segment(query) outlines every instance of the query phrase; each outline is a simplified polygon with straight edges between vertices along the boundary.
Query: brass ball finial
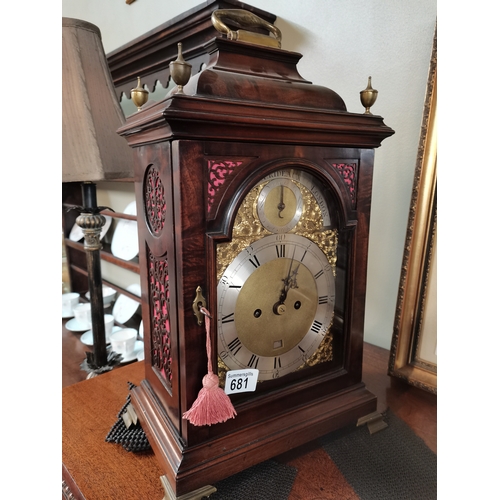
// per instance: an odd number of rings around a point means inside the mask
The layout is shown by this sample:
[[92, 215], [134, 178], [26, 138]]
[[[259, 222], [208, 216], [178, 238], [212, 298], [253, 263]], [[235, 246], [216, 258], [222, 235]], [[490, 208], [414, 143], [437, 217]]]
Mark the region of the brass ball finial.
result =
[[368, 83], [367, 88], [360, 92], [360, 99], [362, 104], [365, 108], [365, 114], [372, 114], [370, 109], [375, 103], [378, 95], [378, 91], [372, 88], [371, 83], [371, 75], [368, 78]]
[[191, 76], [192, 65], [186, 62], [183, 57], [182, 52], [182, 44], [180, 41], [178, 44], [178, 54], [177, 59], [169, 64], [170, 69], [170, 73], [173, 80], [177, 85], [177, 89], [176, 93], [184, 93], [183, 88], [188, 82]]
[[149, 95], [149, 91], [141, 87], [140, 77], [137, 77], [138, 82], [136, 88], [131, 90], [131, 97], [133, 101], [135, 106], [137, 107], [139, 112], [141, 110], [143, 105], [148, 101]]

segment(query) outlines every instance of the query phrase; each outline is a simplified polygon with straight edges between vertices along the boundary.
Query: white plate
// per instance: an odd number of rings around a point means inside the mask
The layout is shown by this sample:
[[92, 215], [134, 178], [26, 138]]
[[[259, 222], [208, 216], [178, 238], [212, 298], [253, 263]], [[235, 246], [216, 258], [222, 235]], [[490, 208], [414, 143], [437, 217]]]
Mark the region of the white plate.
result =
[[69, 239], [75, 242], [77, 242], [81, 240], [84, 236], [83, 231], [79, 225], [75, 223], [73, 226], [69, 235]]
[[62, 319], [66, 319], [74, 317], [74, 315], [72, 311], [71, 313], [67, 313], [62, 315]]
[[[70, 240], [77, 242], [84, 238], [84, 234], [83, 231], [79, 225], [75, 223], [71, 230], [69, 237]], [[100, 239], [102, 240], [105, 235], [108, 231], [111, 225], [112, 221], [112, 217], [104, 215], [106, 222], [101, 230]]]
[[137, 340], [134, 346], [134, 351], [130, 354], [126, 356], [123, 355], [123, 359], [122, 359], [121, 363], [126, 363], [131, 361], [137, 359], [142, 356], [141, 360], [142, 359], [144, 359], [144, 342]]
[[[116, 225], [111, 244], [111, 253], [117, 257], [127, 261], [133, 259], [139, 253], [139, 246], [137, 222], [133, 220], [119, 219]], [[123, 214], [136, 215], [137, 213], [135, 200], [125, 208]]]
[[[112, 313], [117, 323], [125, 324], [136, 312], [140, 304], [141, 303], [122, 294], [118, 296], [113, 307]], [[140, 298], [141, 292], [140, 284], [132, 284], [126, 288], [127, 290]]]
[[104, 215], [106, 221], [104, 225], [101, 230], [100, 239], [101, 240], [102, 240], [108, 231], [111, 225], [113, 218], [110, 216]]
[[88, 330], [89, 326], [89, 324], [87, 323], [83, 323], [79, 322], [75, 317], [67, 322], [65, 326], [69, 331], [76, 332], [80, 332]]
[[[80, 339], [82, 343], [89, 346], [93, 346], [93, 337], [92, 330], [89, 330], [82, 335]], [[118, 326], [114, 326], [111, 333], [115, 333], [117, 331], [121, 330], [122, 328]], [[109, 342], [106, 343], [109, 344]]]

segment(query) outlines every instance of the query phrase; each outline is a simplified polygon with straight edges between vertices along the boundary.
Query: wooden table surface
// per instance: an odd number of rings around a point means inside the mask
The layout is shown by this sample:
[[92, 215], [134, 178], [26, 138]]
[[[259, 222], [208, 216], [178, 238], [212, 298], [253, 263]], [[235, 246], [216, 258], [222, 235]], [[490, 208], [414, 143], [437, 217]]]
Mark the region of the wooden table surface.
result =
[[[62, 398], [62, 446], [63, 478], [77, 500], [113, 500], [117, 499], [138, 500], [161, 500], [164, 492], [159, 479], [163, 474], [152, 452], [134, 453], [125, 451], [122, 446], [104, 441], [106, 436], [117, 419], [117, 415], [124, 404], [129, 393], [127, 381], [138, 385], [144, 377], [144, 361], [131, 363], [89, 380], [85, 380], [86, 374], [79, 369], [79, 364], [84, 360], [86, 347], [79, 340], [79, 335], [67, 331], [63, 325], [63, 383]], [[363, 379], [368, 389], [378, 397], [378, 412], [384, 412], [388, 407], [411, 427], [433, 451], [437, 451], [437, 397], [387, 375], [389, 351], [365, 343], [364, 368]], [[339, 493], [329, 492], [313, 476], [324, 477], [327, 472], [332, 481], [337, 481], [330, 460], [324, 460], [321, 447], [313, 442], [277, 458], [299, 469], [289, 500], [303, 500], [313, 498], [332, 499], [339, 498]], [[343, 498], [357, 498], [346, 494]], [[313, 469], [318, 474], [310, 474]]]
[[[63, 476], [76, 498], [89, 500], [142, 499], [147, 500], [162, 499], [163, 493], [159, 477], [164, 474], [159, 467], [153, 453], [134, 453], [125, 451], [121, 445], [106, 442], [105, 438], [116, 420], [118, 413], [124, 404], [129, 393], [127, 381], [138, 385], [144, 377], [144, 361], [140, 361], [64, 388], [62, 395], [62, 448]], [[81, 497], [76, 493], [76, 489], [70, 477], [78, 487]]]

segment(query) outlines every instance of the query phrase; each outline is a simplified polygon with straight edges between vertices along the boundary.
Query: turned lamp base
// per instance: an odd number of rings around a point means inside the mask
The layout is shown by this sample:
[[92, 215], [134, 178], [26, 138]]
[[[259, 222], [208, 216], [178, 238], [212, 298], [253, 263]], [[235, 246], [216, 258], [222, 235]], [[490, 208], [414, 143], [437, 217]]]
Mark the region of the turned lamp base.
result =
[[101, 368], [109, 366], [111, 370], [113, 364], [109, 365], [108, 360], [104, 319], [104, 311], [102, 291], [102, 281], [100, 259], [100, 251], [101, 247], [100, 238], [101, 231], [107, 219], [99, 212], [108, 207], [97, 207], [96, 186], [93, 182], [82, 182], [82, 191], [83, 207], [73, 207], [82, 211], [75, 222], [81, 227], [84, 235], [84, 248], [86, 253], [89, 289], [91, 308], [91, 318], [93, 337], [93, 356], [87, 360], [90, 366], [95, 367], [95, 373], [100, 373], [107, 370]]

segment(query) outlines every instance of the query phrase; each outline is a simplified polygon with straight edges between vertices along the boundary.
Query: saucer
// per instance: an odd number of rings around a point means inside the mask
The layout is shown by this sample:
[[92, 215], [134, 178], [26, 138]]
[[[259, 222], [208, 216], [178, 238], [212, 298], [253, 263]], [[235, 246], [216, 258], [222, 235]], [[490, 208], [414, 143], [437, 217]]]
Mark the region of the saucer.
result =
[[[93, 346], [93, 337], [92, 330], [88, 330], [90, 331], [87, 331], [82, 335], [80, 339], [82, 343], [89, 346]], [[113, 334], [117, 331], [121, 330], [122, 328], [118, 326], [113, 326], [112, 331]], [[109, 344], [109, 342], [106, 343]]]
[[83, 323], [79, 322], [76, 318], [73, 318], [66, 323], [65, 327], [70, 331], [75, 332], [79, 332], [86, 331], [88, 328], [89, 324], [87, 323]]
[[72, 228], [69, 235], [69, 239], [72, 241], [77, 242], [84, 238], [84, 234], [83, 231], [79, 225], [75, 223]]
[[63, 312], [62, 317], [62, 319], [68, 319], [74, 317], [74, 316], [73, 312], [71, 312], [64, 314]]
[[126, 356], [122, 355], [123, 357], [121, 361], [121, 363], [126, 363], [135, 360], [139, 358], [144, 359], [144, 342], [142, 341], [137, 340], [135, 343], [134, 350], [132, 353]]
[[145, 359], [144, 353], [144, 349], [140, 350], [137, 356], [137, 361], [141, 361]]

